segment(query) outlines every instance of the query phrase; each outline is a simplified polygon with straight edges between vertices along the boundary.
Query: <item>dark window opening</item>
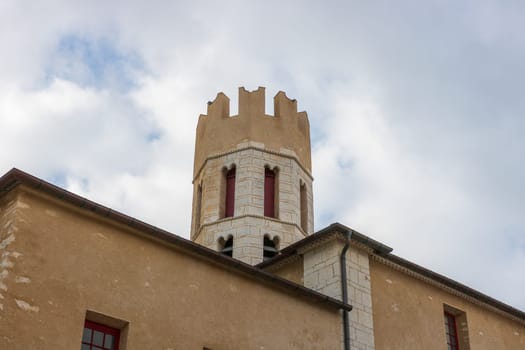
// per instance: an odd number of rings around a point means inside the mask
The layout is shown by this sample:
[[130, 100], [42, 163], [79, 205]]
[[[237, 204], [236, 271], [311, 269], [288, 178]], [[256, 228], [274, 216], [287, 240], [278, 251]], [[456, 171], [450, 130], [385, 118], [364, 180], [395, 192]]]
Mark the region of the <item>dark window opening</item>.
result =
[[272, 241], [268, 236], [264, 236], [263, 243], [263, 260], [265, 261], [272, 258], [273, 257], [278, 254], [278, 249], [277, 245], [278, 239], [276, 236]]
[[445, 321], [445, 325], [447, 345], [447, 349], [450, 350], [459, 350], [459, 346], [458, 337], [457, 331], [456, 320], [455, 316], [447, 312], [444, 313]]
[[195, 233], [197, 233], [200, 228], [201, 224], [201, 220], [202, 202], [202, 185], [198, 185], [197, 188], [197, 192], [195, 210]]
[[301, 226], [302, 230], [306, 233], [308, 233], [308, 214], [307, 197], [306, 184], [302, 183], [301, 185], [300, 183], [300, 214]]
[[234, 213], [235, 188], [236, 169], [232, 167], [226, 174], [226, 179], [225, 202], [225, 213], [224, 217], [233, 217]]
[[275, 212], [275, 205], [276, 197], [275, 192], [276, 176], [275, 172], [265, 167], [264, 197], [264, 216], [271, 217], [276, 217]]
[[233, 237], [230, 236], [227, 240], [223, 240], [225, 239], [221, 237], [219, 241], [220, 247], [220, 253], [228, 256], [231, 257], [233, 256]]
[[120, 330], [105, 326], [97, 323], [91, 322], [86, 320], [85, 323], [82, 337], [81, 350], [118, 350], [119, 346]]

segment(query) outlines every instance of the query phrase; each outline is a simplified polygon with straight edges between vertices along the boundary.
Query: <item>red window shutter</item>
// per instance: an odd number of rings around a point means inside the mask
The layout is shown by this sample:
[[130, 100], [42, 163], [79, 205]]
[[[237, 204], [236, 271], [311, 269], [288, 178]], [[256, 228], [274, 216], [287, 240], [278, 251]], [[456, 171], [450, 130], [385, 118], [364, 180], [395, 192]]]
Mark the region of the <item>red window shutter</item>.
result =
[[264, 197], [264, 216], [271, 217], [275, 217], [274, 207], [275, 205], [275, 173], [271, 170], [266, 168], [265, 171]]
[[230, 170], [229, 170], [226, 176], [226, 187], [225, 210], [225, 217], [233, 217], [234, 211], [235, 186], [236, 169], [234, 168]]
[[306, 186], [307, 185], [304, 184], [300, 185], [300, 207], [301, 223], [301, 227], [305, 233], [308, 231], [308, 216], [307, 199]]

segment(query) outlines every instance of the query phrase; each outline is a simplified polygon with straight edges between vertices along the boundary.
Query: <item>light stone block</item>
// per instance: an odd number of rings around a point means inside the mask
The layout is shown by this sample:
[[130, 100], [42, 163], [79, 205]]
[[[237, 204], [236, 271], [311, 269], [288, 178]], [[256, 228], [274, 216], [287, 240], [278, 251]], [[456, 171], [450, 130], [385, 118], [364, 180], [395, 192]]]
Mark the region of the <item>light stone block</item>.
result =
[[[352, 245], [347, 253], [347, 286], [349, 302], [354, 308], [350, 313], [350, 332], [352, 349], [361, 350], [374, 350], [373, 325], [369, 271], [368, 253]], [[304, 285], [319, 292], [334, 298], [342, 300], [340, 261], [340, 254], [344, 246], [343, 242], [335, 239], [304, 253], [303, 259]]]

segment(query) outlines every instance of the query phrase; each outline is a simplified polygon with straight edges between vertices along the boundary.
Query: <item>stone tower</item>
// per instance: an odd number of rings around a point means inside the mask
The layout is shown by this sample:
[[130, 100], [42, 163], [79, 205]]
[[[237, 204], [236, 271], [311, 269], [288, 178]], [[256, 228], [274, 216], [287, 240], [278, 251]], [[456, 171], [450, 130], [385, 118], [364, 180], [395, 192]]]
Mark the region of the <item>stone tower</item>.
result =
[[195, 242], [253, 265], [273, 256], [279, 250], [313, 233], [313, 205], [309, 124], [306, 112], [297, 112], [297, 102], [288, 98], [284, 92], [279, 92], [274, 98], [274, 116], [265, 114], [265, 91], [263, 87], [251, 92], [241, 87], [239, 91], [239, 115], [230, 116], [230, 99], [220, 92], [213, 102], [208, 103], [207, 114], [199, 117], [196, 135], [193, 186], [193, 200], [191, 238]]

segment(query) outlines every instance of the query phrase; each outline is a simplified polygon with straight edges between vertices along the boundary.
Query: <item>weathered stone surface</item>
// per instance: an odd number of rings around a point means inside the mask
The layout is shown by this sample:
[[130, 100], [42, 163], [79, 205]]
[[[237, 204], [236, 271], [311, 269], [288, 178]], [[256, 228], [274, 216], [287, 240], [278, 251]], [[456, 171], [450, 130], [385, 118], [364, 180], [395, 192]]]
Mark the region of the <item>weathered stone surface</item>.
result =
[[[374, 350], [374, 342], [373, 315], [372, 311], [369, 263], [368, 252], [352, 245], [348, 251], [346, 260], [347, 278], [348, 301], [354, 308], [350, 313], [350, 333], [352, 348], [359, 350]], [[303, 257], [304, 265], [304, 285], [329, 296], [342, 300], [340, 255], [345, 243], [335, 239], [304, 253]]]

